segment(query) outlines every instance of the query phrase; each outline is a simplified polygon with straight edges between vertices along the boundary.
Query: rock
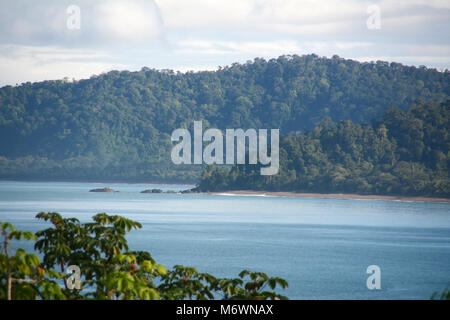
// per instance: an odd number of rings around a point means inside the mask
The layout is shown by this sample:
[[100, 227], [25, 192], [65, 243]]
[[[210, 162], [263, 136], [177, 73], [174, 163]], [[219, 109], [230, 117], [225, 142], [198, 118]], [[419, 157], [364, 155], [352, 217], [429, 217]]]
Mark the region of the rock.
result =
[[112, 189], [109, 187], [104, 187], [106, 188], [103, 188], [93, 189], [88, 192], [119, 192]]
[[184, 190], [180, 192], [184, 194], [187, 193], [185, 194], [194, 193], [200, 193], [200, 191], [198, 187], [195, 187], [195, 188]]
[[148, 189], [141, 192], [142, 193], [162, 193], [164, 192], [160, 189]]
[[168, 190], [166, 193], [171, 194], [175, 194], [178, 193], [172, 190]]

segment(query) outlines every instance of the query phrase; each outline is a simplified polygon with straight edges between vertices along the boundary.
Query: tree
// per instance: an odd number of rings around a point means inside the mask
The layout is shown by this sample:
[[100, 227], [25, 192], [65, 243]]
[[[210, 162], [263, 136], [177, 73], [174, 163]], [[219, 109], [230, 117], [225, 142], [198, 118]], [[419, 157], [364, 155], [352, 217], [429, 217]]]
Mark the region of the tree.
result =
[[0, 227], [2, 239], [0, 258], [0, 299], [12, 300], [13, 299], [34, 299], [39, 298], [46, 299], [50, 298], [55, 299], [66, 299], [55, 280], [60, 279], [60, 274], [51, 270], [46, 270], [41, 266], [39, 257], [35, 254], [30, 254], [20, 248], [16, 250], [14, 254], [10, 244], [12, 240], [36, 240], [36, 236], [30, 232], [24, 232], [16, 229], [9, 223], [4, 223], [0, 222]]
[[[327, 117], [337, 123], [342, 120], [351, 120], [353, 124], [369, 123], [373, 119], [379, 120], [390, 105], [396, 104], [401, 112], [388, 115], [398, 126], [385, 125], [396, 140], [403, 156], [415, 157], [421, 155], [442, 168], [444, 163], [438, 154], [433, 155], [432, 150], [441, 145], [440, 136], [444, 133], [448, 120], [439, 108], [432, 108], [421, 115], [423, 103], [430, 101], [443, 102], [449, 99], [449, 72], [439, 72], [435, 69], [419, 68], [384, 62], [364, 63], [338, 58], [327, 59], [313, 54], [302, 56], [283, 56], [268, 61], [258, 58], [249, 63], [242, 64], [236, 63], [215, 71], [176, 73], [172, 71], [144, 68], [139, 72], [114, 71], [75, 82], [47, 81], [0, 88], [0, 178], [50, 178], [179, 181], [197, 182], [202, 172], [193, 166], [180, 168], [169, 165], [171, 145], [170, 135], [174, 129], [186, 127], [196, 120], [205, 120], [205, 125], [223, 130], [227, 128], [279, 128], [281, 133], [287, 135], [292, 132], [311, 130]], [[418, 99], [417, 110], [405, 117], [404, 111]], [[432, 118], [439, 121], [432, 126], [423, 124]], [[436, 112], [441, 115], [439, 119], [435, 117]]]
[[[35, 217], [51, 223], [51, 227], [35, 233], [16, 231], [10, 223], [1, 223], [3, 242], [0, 257], [0, 299], [7, 299], [127, 299], [213, 299], [217, 298], [230, 299], [287, 299], [273, 290], [279, 287], [284, 288], [288, 285], [286, 281], [277, 277], [270, 277], [264, 273], [245, 270], [239, 274], [239, 278], [231, 279], [218, 278], [206, 273], [200, 273], [194, 268], [176, 265], [172, 270], [168, 270], [162, 265], [157, 263], [147, 251], [130, 251], [125, 236], [127, 232], [142, 227], [138, 222], [119, 216], [102, 213], [95, 215], [92, 222], [80, 223], [76, 218], [64, 218], [57, 212], [41, 212]], [[35, 247], [43, 256], [42, 263], [36, 254], [28, 254], [22, 249], [18, 249], [15, 255], [11, 255], [9, 243], [13, 239], [23, 239], [36, 240]], [[67, 273], [68, 267], [76, 265], [82, 274], [79, 280], [82, 284], [82, 291], [70, 285], [73, 275]]]
[[236, 165], [226, 170], [212, 166], [205, 168], [196, 190], [201, 191], [252, 190], [315, 192], [328, 193], [332, 192], [347, 193], [450, 197], [450, 177], [448, 169], [450, 161], [450, 100], [444, 103], [418, 103], [411, 105], [406, 112], [394, 107], [389, 109], [380, 121], [375, 121], [370, 125], [355, 124], [347, 119], [336, 123], [326, 120], [307, 133], [282, 136], [280, 140], [280, 169], [278, 174], [270, 178], [259, 176], [257, 165]]

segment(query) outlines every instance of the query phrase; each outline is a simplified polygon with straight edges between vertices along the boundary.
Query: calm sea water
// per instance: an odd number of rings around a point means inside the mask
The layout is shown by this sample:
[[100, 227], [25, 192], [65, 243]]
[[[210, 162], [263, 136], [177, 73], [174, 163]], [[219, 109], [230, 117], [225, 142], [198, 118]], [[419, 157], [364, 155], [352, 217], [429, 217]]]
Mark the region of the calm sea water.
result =
[[[107, 184], [119, 193], [88, 193], [90, 189], [106, 186], [96, 183], [30, 182], [4, 182], [0, 183], [0, 221], [7, 221], [24, 230], [36, 231], [47, 226], [33, 218], [39, 211], [56, 211], [67, 217], [76, 217], [83, 221], [100, 212], [122, 215], [142, 223], [144, 228], [131, 232], [128, 237], [131, 249], [150, 251], [155, 260], [169, 267], [178, 264], [196, 267], [200, 272], [208, 272], [217, 276], [234, 277], [243, 269], [261, 271], [288, 279], [289, 288], [281, 292], [292, 299], [429, 299], [432, 293], [450, 286], [450, 204], [375, 200], [358, 200], [248, 196], [182, 194], [140, 194], [143, 189], [184, 190], [189, 185]], [[369, 265], [378, 265], [381, 269], [381, 290], [368, 290], [366, 286], [366, 270]]]

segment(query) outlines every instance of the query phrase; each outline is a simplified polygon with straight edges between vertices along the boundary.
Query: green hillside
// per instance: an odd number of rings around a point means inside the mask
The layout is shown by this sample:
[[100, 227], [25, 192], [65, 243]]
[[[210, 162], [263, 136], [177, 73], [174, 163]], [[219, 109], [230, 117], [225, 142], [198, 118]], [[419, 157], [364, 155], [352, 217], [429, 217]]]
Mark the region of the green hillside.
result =
[[329, 193], [343, 193], [450, 197], [450, 99], [445, 103], [420, 103], [412, 105], [406, 112], [394, 107], [388, 109], [380, 121], [375, 121], [370, 125], [359, 125], [347, 120], [334, 124], [326, 121], [307, 134], [292, 136], [284, 136], [280, 141], [280, 172], [273, 176], [261, 176], [259, 167], [254, 165], [236, 165], [229, 170], [212, 166], [204, 171], [198, 189], [202, 191], [246, 190], [287, 191]]
[[170, 133], [181, 126], [191, 128], [194, 120], [204, 120], [204, 126], [222, 128], [280, 128], [282, 134], [310, 130], [327, 117], [335, 122], [350, 120], [355, 123], [370, 123], [372, 119], [380, 119], [390, 105], [395, 105], [404, 110], [418, 99], [428, 102], [445, 102], [450, 96], [450, 73], [386, 62], [364, 63], [343, 59], [336, 56], [330, 59], [307, 54], [307, 56], [284, 56], [267, 61], [259, 58], [245, 64], [234, 64], [214, 72], [180, 73], [165, 70], [160, 71], [143, 68], [140, 72], [114, 71], [76, 82], [48, 81], [0, 88], [0, 178], [73, 179], [144, 181], [197, 181], [202, 169], [198, 166], [176, 167], [170, 161]]

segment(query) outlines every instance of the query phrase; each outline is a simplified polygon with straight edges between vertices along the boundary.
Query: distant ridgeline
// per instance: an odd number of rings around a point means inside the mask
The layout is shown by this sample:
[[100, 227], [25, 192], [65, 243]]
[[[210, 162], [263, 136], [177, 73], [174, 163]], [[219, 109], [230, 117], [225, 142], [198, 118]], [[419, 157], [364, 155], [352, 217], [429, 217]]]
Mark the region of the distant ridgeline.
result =
[[[266, 188], [294, 188], [305, 190], [353, 190], [356, 178], [369, 183], [365, 175], [388, 174], [378, 178], [392, 188], [358, 186], [359, 192], [397, 192], [395, 177], [420, 180], [413, 188], [418, 188], [427, 181], [419, 178], [420, 174], [441, 178], [432, 189], [434, 194], [447, 183], [448, 139], [443, 134], [448, 126], [448, 105], [440, 112], [430, 111], [425, 114], [438, 112], [443, 120], [430, 126], [434, 132], [428, 138], [427, 120], [414, 113], [391, 112], [384, 116], [395, 122], [399, 116], [411, 120], [417, 127], [417, 132], [412, 129], [409, 120], [403, 120], [404, 127], [385, 123], [387, 138], [380, 138], [380, 151], [366, 151], [372, 146], [370, 141], [381, 135], [384, 129], [377, 127], [357, 126], [347, 122], [326, 129], [325, 119], [338, 123], [342, 120], [351, 120], [354, 124], [371, 123], [371, 119], [381, 119], [389, 106], [394, 105], [404, 111], [418, 99], [424, 102], [414, 108], [438, 108], [422, 105], [429, 102], [441, 103], [450, 98], [450, 72], [385, 62], [362, 63], [337, 57], [323, 58], [313, 55], [300, 56], [284, 56], [267, 61], [259, 58], [245, 64], [234, 64], [214, 72], [180, 73], [165, 70], [159, 71], [143, 68], [140, 72], [114, 71], [76, 82], [48, 81], [0, 88], [0, 179], [63, 179], [182, 182], [197, 182], [204, 167], [197, 165], [176, 166], [172, 164], [170, 154], [172, 146], [170, 135], [175, 128], [192, 128], [193, 121], [203, 120], [203, 128], [254, 128], [281, 129], [283, 151], [281, 155], [288, 162], [280, 164], [280, 174], [258, 186]], [[378, 155], [391, 147], [391, 158]], [[309, 130], [310, 134], [286, 138], [290, 134], [304, 133]], [[404, 141], [398, 140], [403, 132], [410, 136]], [[299, 154], [289, 160], [289, 154], [298, 150]], [[251, 186], [251, 180], [247, 180], [239, 187]], [[350, 142], [346, 140], [349, 133], [356, 141]], [[422, 145], [422, 149], [413, 154], [411, 152]], [[414, 173], [407, 177], [398, 172]], [[407, 180], [400, 180], [400, 185], [405, 185]], [[207, 180], [203, 179], [202, 186], [206, 187]]]
[[335, 124], [325, 121], [310, 132], [302, 135], [284, 136], [280, 142], [280, 170], [278, 175], [268, 177], [260, 175], [257, 166], [244, 165], [234, 166], [229, 170], [211, 166], [204, 171], [197, 190], [201, 191], [252, 190], [340, 193], [411, 195], [418, 195], [450, 197], [450, 100], [444, 103], [414, 104], [405, 112], [395, 107], [390, 107], [380, 121], [373, 121], [371, 125], [359, 125], [347, 120]]

